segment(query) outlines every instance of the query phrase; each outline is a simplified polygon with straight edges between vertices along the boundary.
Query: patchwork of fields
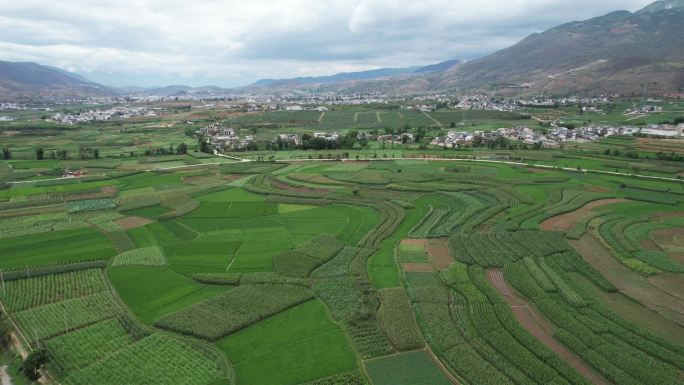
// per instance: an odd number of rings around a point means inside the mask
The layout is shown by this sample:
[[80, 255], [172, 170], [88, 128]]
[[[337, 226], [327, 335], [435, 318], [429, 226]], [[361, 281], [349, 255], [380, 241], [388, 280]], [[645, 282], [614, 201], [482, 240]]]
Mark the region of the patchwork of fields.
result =
[[[244, 384], [248, 385], [557, 384], [684, 384], [684, 188], [682, 182], [465, 161], [378, 158], [369, 161], [236, 162], [203, 157], [204, 166], [183, 156], [133, 162], [91, 161], [99, 176], [5, 184], [0, 188], [0, 264], [2, 320], [23, 352], [47, 352], [44, 376], [55, 384]], [[320, 124], [332, 129], [353, 123], [361, 125], [442, 123], [467, 119], [448, 113], [338, 111], [295, 116], [280, 113], [283, 124]], [[3, 172], [5, 180], [25, 180], [24, 173], [54, 167], [53, 160], [14, 163]], [[264, 124], [263, 117], [246, 115], [240, 124]], [[148, 164], [160, 164], [186, 167], [163, 170]]]

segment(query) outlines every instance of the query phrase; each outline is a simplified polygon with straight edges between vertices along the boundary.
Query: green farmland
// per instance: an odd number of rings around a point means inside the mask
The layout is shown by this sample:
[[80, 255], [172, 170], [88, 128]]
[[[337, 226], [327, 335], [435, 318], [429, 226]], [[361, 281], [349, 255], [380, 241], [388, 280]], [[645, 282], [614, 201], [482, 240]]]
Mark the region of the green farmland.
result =
[[[617, 164], [586, 149], [462, 152], [467, 159], [449, 159], [443, 151], [377, 148], [353, 150], [343, 161], [325, 151], [277, 151], [278, 161], [261, 161], [263, 153], [242, 153], [243, 163], [222, 157], [178, 155], [80, 161], [3, 161], [0, 165], [0, 276], [4, 331], [12, 332], [15, 351], [47, 354], [42, 375], [48, 384], [353, 385], [450, 384], [473, 385], [684, 384], [684, 186], [676, 177], [682, 165], [632, 161], [628, 173], [614, 173]], [[333, 130], [353, 122], [366, 126], [474, 119], [441, 113], [413, 115], [391, 111], [341, 109], [303, 118], [281, 113], [280, 124], [322, 124]], [[54, 178], [51, 170], [76, 164], [88, 174], [80, 178]], [[596, 146], [653, 147], [655, 143], [613, 139]], [[245, 125], [265, 124], [263, 117], [247, 115], [238, 122]], [[506, 164], [512, 158], [531, 162]]]

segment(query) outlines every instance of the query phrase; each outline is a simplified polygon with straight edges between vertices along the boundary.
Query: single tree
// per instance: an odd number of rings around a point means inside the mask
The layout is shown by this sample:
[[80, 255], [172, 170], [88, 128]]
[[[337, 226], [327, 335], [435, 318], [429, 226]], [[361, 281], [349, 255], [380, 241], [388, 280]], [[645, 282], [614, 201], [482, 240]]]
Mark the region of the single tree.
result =
[[187, 154], [187, 145], [184, 143], [180, 143], [176, 148], [177, 155], [178, 154]]
[[11, 152], [9, 148], [3, 148], [2, 153], [3, 151], [3, 158], [4, 160], [8, 160], [11, 159]]
[[24, 374], [29, 380], [33, 381], [37, 381], [40, 377], [40, 368], [49, 361], [49, 357], [48, 352], [44, 349], [37, 349], [29, 353], [29, 354], [21, 365], [21, 369]]
[[36, 155], [36, 159], [38, 160], [42, 160], [44, 157], [44, 151], [42, 147], [40, 147], [35, 150]]

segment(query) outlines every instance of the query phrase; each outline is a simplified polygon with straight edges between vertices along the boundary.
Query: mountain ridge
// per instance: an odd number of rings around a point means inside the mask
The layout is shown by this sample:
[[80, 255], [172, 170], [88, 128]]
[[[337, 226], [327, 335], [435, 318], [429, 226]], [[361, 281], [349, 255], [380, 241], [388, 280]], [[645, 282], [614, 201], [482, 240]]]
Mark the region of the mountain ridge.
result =
[[391, 68], [382, 68], [363, 71], [337, 73], [332, 75], [299, 77], [282, 79], [261, 79], [246, 87], [278, 87], [292, 85], [302, 85], [325, 84], [342, 82], [370, 80], [416, 74], [425, 74], [445, 71], [462, 62], [456, 59], [452, 59], [438, 63], [424, 66], [418, 66]]
[[61, 69], [30, 62], [16, 62], [0, 61], [0, 101], [16, 101], [42, 99], [54, 99], [77, 98], [92, 96], [104, 96], [116, 93], [110, 88], [94, 82], [80, 75]]
[[515, 44], [486, 56], [460, 64], [443, 73], [427, 75], [410, 81], [378, 82], [366, 85], [375, 89], [396, 92], [414, 92], [438, 90], [480, 90], [514, 94], [612, 94], [635, 95], [641, 94], [684, 95], [684, 0], [666, 0], [655, 2], [634, 13], [627, 11], [616, 11], [586, 20], [568, 22], [539, 33], [530, 34]]

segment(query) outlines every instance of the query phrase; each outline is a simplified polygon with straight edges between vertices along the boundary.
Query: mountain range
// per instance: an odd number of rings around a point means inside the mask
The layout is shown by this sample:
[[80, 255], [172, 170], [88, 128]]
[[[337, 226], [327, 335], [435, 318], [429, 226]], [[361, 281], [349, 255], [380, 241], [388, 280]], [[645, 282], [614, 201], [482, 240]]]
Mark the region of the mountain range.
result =
[[50, 99], [76, 98], [86, 96], [103, 96], [112, 94], [115, 92], [107, 87], [91, 81], [80, 75], [57, 68], [26, 62], [12, 62], [0, 61], [0, 101], [14, 101]]
[[283, 79], [262, 79], [247, 87], [229, 90], [214, 86], [192, 87], [179, 85], [148, 89], [138, 87], [110, 88], [96, 83], [74, 73], [33, 63], [0, 62], [0, 101], [47, 99], [138, 93], [145, 93], [166, 96], [181, 96], [191, 94], [211, 95], [245, 92], [274, 92], [296, 90], [315, 92], [363, 92], [369, 90], [392, 93], [415, 93], [431, 91], [479, 90], [508, 94], [528, 94], [569, 95], [573, 94], [672, 95], [684, 95], [684, 0], [660, 0], [636, 12], [618, 11], [583, 21], [573, 21], [527, 37], [514, 45], [478, 59], [466, 62], [451, 60], [423, 67], [386, 68], [324, 76]]
[[478, 59], [458, 64], [443, 71], [359, 82], [344, 82], [301, 87], [311, 91], [333, 91], [362, 92], [368, 89], [391, 93], [409, 93], [442, 90], [474, 90], [495, 91], [501, 94], [593, 95], [597, 94], [648, 95], [684, 95], [684, 0], [662, 0], [654, 3], [636, 12], [618, 11], [584, 21], [574, 21], [528, 36], [514, 45]]
[[370, 80], [375, 79], [390, 78], [404, 75], [437, 73], [445, 71], [462, 62], [459, 60], [449, 60], [440, 63], [419, 67], [418, 66], [399, 68], [383, 68], [365, 71], [340, 73], [328, 76], [308, 77], [300, 77], [288, 79], [263, 79], [254, 83], [251, 87], [276, 87], [309, 84], [324, 84], [344, 82], [349, 81]]

